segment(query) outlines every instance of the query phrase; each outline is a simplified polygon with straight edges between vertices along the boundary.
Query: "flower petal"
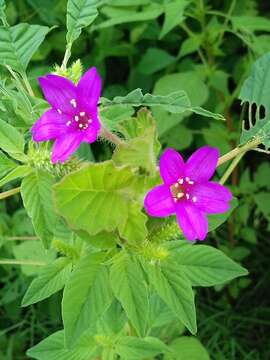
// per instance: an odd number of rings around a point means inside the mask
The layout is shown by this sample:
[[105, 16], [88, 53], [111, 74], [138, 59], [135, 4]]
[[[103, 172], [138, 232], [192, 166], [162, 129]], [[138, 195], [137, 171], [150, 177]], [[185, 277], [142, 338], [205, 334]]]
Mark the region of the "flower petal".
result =
[[208, 146], [203, 146], [191, 155], [186, 163], [186, 167], [185, 168], [187, 176], [194, 181], [204, 182], [210, 179], [213, 175], [215, 171], [217, 164], [219, 154], [218, 149]]
[[206, 215], [197, 208], [191, 203], [188, 201], [180, 201], [177, 205], [176, 211], [176, 215], [178, 224], [184, 235], [186, 239], [191, 241], [197, 239], [204, 240], [207, 234], [208, 226]]
[[42, 77], [38, 78], [39, 83], [42, 90], [45, 98], [54, 109], [60, 109], [64, 113], [74, 115], [75, 109], [70, 102], [74, 98], [76, 102], [76, 88], [74, 84], [69, 80], [63, 77], [55, 75], [47, 75], [46, 77]]
[[52, 163], [57, 163], [55, 162], [59, 161], [63, 163], [79, 146], [82, 141], [83, 135], [83, 133], [71, 132], [73, 133], [63, 135], [57, 138], [54, 143], [52, 150], [52, 154], [51, 159]]
[[45, 141], [57, 138], [70, 130], [66, 127], [66, 123], [69, 119], [68, 115], [60, 114], [55, 110], [50, 109], [45, 112], [36, 122], [31, 128], [32, 136], [33, 140], [38, 142], [39, 141]]
[[172, 199], [169, 188], [165, 185], [158, 185], [148, 192], [144, 200], [144, 206], [146, 211], [148, 215], [156, 217], [165, 217], [171, 215], [176, 212], [175, 211], [175, 206]]
[[211, 182], [207, 182], [205, 183], [197, 184], [192, 187], [190, 192], [190, 196], [196, 197], [196, 203], [193, 203], [202, 211], [210, 214], [221, 213], [225, 212], [230, 208], [229, 202], [232, 198], [232, 195], [228, 189], [221, 185], [217, 183]]
[[179, 177], [184, 176], [184, 169], [185, 165], [183, 160], [180, 154], [173, 149], [169, 148], [163, 152], [163, 153], [160, 158], [159, 167], [160, 165], [160, 174], [165, 184], [170, 185], [177, 181]]
[[76, 91], [77, 91], [77, 98], [81, 109], [91, 113], [91, 111], [97, 107], [97, 104], [100, 96], [101, 90], [101, 79], [95, 67], [93, 67], [87, 71], [81, 78], [78, 83]]

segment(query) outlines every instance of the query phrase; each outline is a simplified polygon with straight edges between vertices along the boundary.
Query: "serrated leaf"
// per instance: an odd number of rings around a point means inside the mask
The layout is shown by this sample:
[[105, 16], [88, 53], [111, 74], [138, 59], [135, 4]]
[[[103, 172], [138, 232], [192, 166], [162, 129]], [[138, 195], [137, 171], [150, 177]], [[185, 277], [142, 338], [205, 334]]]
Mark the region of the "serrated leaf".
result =
[[197, 331], [196, 322], [196, 313], [194, 301], [194, 294], [190, 283], [183, 270], [171, 257], [159, 263], [148, 264], [147, 268], [150, 282], [158, 294], [179, 319], [193, 335]]
[[93, 235], [101, 231], [105, 231], [109, 232], [113, 231], [119, 226], [126, 221], [128, 214], [128, 203], [130, 187], [134, 179], [133, 173], [127, 168], [115, 166], [112, 161], [107, 161], [102, 163], [89, 165], [76, 172], [66, 176], [60, 183], [56, 184], [54, 188], [56, 205], [60, 214], [76, 229], [82, 229]]
[[17, 164], [9, 158], [1, 151], [0, 152], [0, 177], [2, 177], [8, 172], [12, 170], [17, 167]]
[[[264, 144], [266, 148], [270, 148], [270, 90], [269, 86], [270, 80], [270, 74], [269, 70], [270, 66], [270, 52], [259, 58], [254, 64], [253, 64], [250, 77], [246, 79], [241, 89], [239, 97], [243, 102], [248, 102], [250, 107], [254, 104], [257, 106], [256, 111], [256, 120], [255, 125], [251, 125], [250, 129], [244, 129], [241, 136], [240, 143], [243, 144], [255, 137], [258, 137], [262, 139], [262, 143]], [[260, 107], [263, 106], [265, 110], [265, 117], [260, 119]], [[249, 120], [252, 122], [252, 119]]]
[[64, 290], [62, 305], [62, 310], [65, 332], [65, 337], [66, 345], [69, 347], [77, 341], [84, 331], [94, 326], [99, 317], [107, 310], [112, 301], [112, 295], [109, 283], [108, 271], [102, 263], [104, 257], [104, 253], [91, 253], [80, 260], [73, 271], [67, 284]]
[[97, 8], [98, 0], [68, 0], [67, 9], [67, 31], [68, 29], [66, 40], [67, 38], [67, 43], [73, 43], [80, 35], [83, 28], [88, 26], [94, 21], [98, 14]]
[[11, 155], [13, 157], [17, 158], [16, 156], [18, 155], [23, 154], [24, 148], [24, 139], [22, 135], [12, 126], [6, 122], [0, 119], [0, 148]]
[[72, 266], [71, 264], [71, 260], [67, 258], [59, 258], [54, 262], [42, 268], [38, 276], [33, 280], [23, 298], [22, 302], [22, 306], [28, 306], [35, 303], [43, 300], [62, 289], [67, 281], [71, 271]]
[[88, 360], [95, 359], [97, 355], [97, 346], [93, 337], [91, 334], [87, 334], [83, 335], [76, 346], [72, 349], [67, 349], [64, 345], [64, 331], [58, 331], [45, 339], [27, 351], [27, 356], [28, 356], [37, 360]]
[[224, 283], [237, 277], [247, 275], [248, 271], [232, 260], [219, 250], [213, 247], [205, 245], [190, 245], [179, 248], [174, 255], [179, 267], [183, 270], [193, 286], [212, 286]]
[[159, 354], [165, 353], [169, 351], [168, 347], [160, 340], [156, 338], [152, 337], [139, 338], [130, 336], [124, 336], [119, 338], [115, 345], [115, 352], [122, 358], [130, 360], [139, 360], [155, 356]]
[[128, 211], [128, 215], [125, 222], [122, 222], [119, 228], [119, 233], [122, 238], [126, 239], [128, 243], [133, 244], [138, 244], [142, 242], [146, 239], [147, 233], [146, 223], [147, 221], [147, 216], [141, 212], [141, 205], [134, 202], [129, 204]]
[[26, 69], [31, 58], [40, 45], [43, 41], [46, 35], [50, 30], [48, 27], [37, 25], [32, 25], [24, 23], [19, 24], [11, 27], [0, 27], [0, 53], [1, 51], [0, 65], [8, 65], [13, 69], [19, 72], [24, 72]]
[[27, 165], [20, 165], [22, 166], [18, 166], [10, 172], [5, 177], [0, 180], [0, 187], [4, 185], [9, 182], [18, 178], [24, 177], [28, 175], [33, 171], [31, 167]]
[[159, 38], [161, 39], [167, 35], [174, 27], [178, 25], [185, 19], [184, 15], [184, 11], [188, 4], [188, 0], [173, 0], [171, 1], [167, 1], [165, 4], [165, 17], [161, 32]]
[[147, 289], [139, 263], [130, 257], [126, 252], [122, 251], [113, 261], [113, 264], [110, 271], [110, 280], [113, 291], [117, 299], [119, 300], [132, 324], [140, 336], [144, 335], [146, 330], [148, 306], [149, 306]]
[[57, 218], [55, 213], [53, 209], [52, 198], [52, 186], [54, 182], [54, 178], [46, 172], [42, 171], [36, 171], [24, 178], [21, 185], [21, 193], [26, 211], [31, 218], [36, 233], [41, 239], [45, 247], [48, 247], [54, 235], [53, 231], [54, 231], [56, 223]]

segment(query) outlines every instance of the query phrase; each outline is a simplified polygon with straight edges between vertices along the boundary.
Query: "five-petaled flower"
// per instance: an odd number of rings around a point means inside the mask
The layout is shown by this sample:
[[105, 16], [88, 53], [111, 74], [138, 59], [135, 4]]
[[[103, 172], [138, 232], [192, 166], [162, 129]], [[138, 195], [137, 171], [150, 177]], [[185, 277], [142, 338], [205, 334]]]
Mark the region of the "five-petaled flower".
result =
[[32, 136], [33, 140], [37, 142], [50, 140], [54, 140], [51, 159], [52, 163], [59, 161], [64, 162], [79, 146], [81, 142], [91, 143], [95, 141], [98, 135], [100, 128], [97, 105], [101, 90], [101, 80], [95, 68], [91, 68], [82, 76], [76, 86], [69, 80], [61, 76], [53, 75], [47, 75], [38, 79], [43, 93], [51, 108], [44, 113], [31, 128]]
[[207, 146], [203, 146], [190, 156], [185, 164], [181, 155], [172, 149], [166, 149], [163, 153], [160, 159], [160, 174], [164, 184], [155, 187], [149, 191], [144, 200], [144, 206], [146, 211], [150, 216], [159, 217], [166, 217], [175, 213], [178, 224], [184, 236], [189, 240], [193, 240], [197, 239], [202, 240], [207, 236], [208, 224], [206, 214], [212, 214], [223, 213], [229, 209], [229, 202], [232, 198], [231, 193], [223, 186], [217, 183], [209, 181], [216, 169], [218, 158], [218, 149]]

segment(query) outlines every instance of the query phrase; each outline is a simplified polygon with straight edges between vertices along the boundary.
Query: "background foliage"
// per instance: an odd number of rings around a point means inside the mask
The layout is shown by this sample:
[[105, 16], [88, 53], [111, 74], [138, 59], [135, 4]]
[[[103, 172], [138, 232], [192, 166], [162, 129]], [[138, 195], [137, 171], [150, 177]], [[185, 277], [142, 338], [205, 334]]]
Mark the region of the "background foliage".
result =
[[[191, 100], [191, 104], [183, 103], [189, 111], [183, 113], [152, 107], [153, 115], [157, 123], [158, 135], [163, 147], [170, 146], [189, 155], [192, 150], [205, 143], [218, 147], [222, 155], [237, 145], [243, 116], [238, 98], [251, 101], [248, 89], [240, 91], [244, 81], [250, 74], [253, 62], [270, 49], [270, 6], [264, 1], [245, 0], [241, 1], [127, 0], [94, 1], [98, 6], [99, 17], [94, 10], [81, 13], [78, 7], [79, 1], [69, 1], [66, 37], [66, 1], [43, 0], [6, 1], [5, 17], [3, 12], [4, 2], [0, 0], [0, 17], [11, 25], [11, 30], [0, 29], [0, 64], [8, 64], [23, 74], [27, 71], [34, 92], [39, 93], [36, 77], [51, 71], [51, 64], [61, 64], [67, 45], [76, 40], [72, 46], [72, 60], [81, 59], [85, 68], [96, 65], [104, 81], [103, 96], [109, 99], [124, 95], [137, 88], [141, 88], [143, 94], [166, 95], [184, 89]], [[270, 322], [270, 312], [267, 302], [269, 295], [269, 248], [267, 244], [270, 229], [269, 160], [257, 153], [251, 152], [233, 173], [230, 182], [231, 189], [239, 201], [237, 208], [227, 223], [207, 237], [207, 243], [218, 247], [236, 261], [240, 261], [250, 272], [249, 276], [232, 281], [226, 288], [216, 285], [214, 289], [197, 289], [199, 338], [212, 359], [252, 359], [265, 360], [270, 358], [270, 350], [267, 332]], [[26, 360], [25, 351], [52, 333], [62, 328], [60, 309], [61, 296], [57, 293], [50, 298], [37, 304], [20, 308], [20, 304], [28, 286], [38, 270], [36, 266], [7, 266], [3, 264], [0, 268], [0, 357], [6, 360]], [[35, 233], [18, 195], [0, 203], [0, 245], [1, 257], [51, 262], [56, 257], [56, 251], [45, 252], [41, 244], [35, 240]], [[12, 86], [5, 86], [6, 69], [0, 68], [0, 93], [11, 95], [10, 100], [0, 97], [1, 122], [7, 120], [17, 128], [26, 129], [36, 120], [44, 102], [29, 104], [27, 98], [16, 96]], [[21, 161], [24, 141], [29, 139], [29, 134], [24, 138], [5, 123], [1, 127], [1, 137], [5, 138], [5, 151]], [[10, 168], [9, 179], [14, 179], [12, 183], [0, 180], [5, 191], [16, 186], [16, 179], [29, 174], [29, 168], [24, 164], [12, 172], [14, 164], [0, 152], [0, 171], [2, 179], [6, 175], [7, 163]], [[23, 194], [33, 191], [31, 203], [47, 199], [47, 193], [38, 194], [36, 176], [49, 187], [53, 180], [41, 172], [23, 179]], [[89, 147], [81, 147], [78, 155], [85, 159], [107, 160], [111, 153], [111, 147], [105, 143], [97, 143]], [[153, 333], [161, 332], [163, 340], [174, 339], [185, 330], [166, 322], [171, 315], [157, 308], [157, 313], [161, 312], [164, 321], [153, 325]], [[39, 228], [34, 225], [37, 234], [43, 239], [53, 238], [53, 234], [43, 233], [56, 226], [57, 219], [51, 216], [50, 203], [43, 202], [49, 216], [37, 222], [45, 224]], [[115, 108], [104, 110], [101, 117], [112, 128], [116, 128], [120, 115], [123, 119], [133, 115], [133, 108], [127, 105], [125, 116]], [[121, 289], [117, 288], [118, 275], [135, 264], [126, 264], [126, 258], [120, 258], [111, 273], [114, 295], [121, 300]], [[70, 262], [60, 259], [52, 272], [61, 272], [55, 289], [61, 289], [70, 273]], [[188, 340], [179, 338], [171, 345], [176, 349], [195, 348], [203, 360], [202, 345], [192, 338]], [[200, 105], [214, 113], [224, 114], [226, 122], [198, 115]], [[135, 330], [141, 333], [144, 329], [143, 312], [136, 315]], [[124, 356], [128, 345], [123, 337], [117, 345], [118, 353]], [[141, 295], [136, 300], [138, 309], [144, 309], [144, 288], [138, 288]], [[29, 289], [23, 300], [23, 306], [35, 302], [32, 293]], [[137, 93], [132, 99], [139, 105], [149, 101]], [[63, 342], [63, 333], [59, 332], [54, 344]], [[115, 153], [114, 160], [121, 164], [123, 155]], [[81, 264], [77, 271], [84, 274], [86, 264]], [[251, 132], [244, 132], [241, 141], [246, 141]], [[43, 26], [35, 28], [19, 23], [38, 24]], [[109, 218], [108, 229], [117, 225]], [[109, 301], [111, 294], [107, 292], [102, 301]], [[258, 103], [267, 107], [262, 98], [254, 100]], [[66, 287], [63, 299], [73, 290]], [[92, 26], [79, 30], [93, 20]], [[159, 274], [152, 274], [155, 283]], [[76, 258], [77, 253], [71, 253], [70, 258]], [[117, 305], [111, 312], [117, 315]], [[130, 276], [131, 270], [126, 270], [126, 277]], [[71, 323], [68, 328], [74, 328], [77, 324]], [[264, 145], [269, 148], [269, 138]], [[59, 224], [59, 233], [64, 230]], [[26, 46], [30, 38], [32, 45]], [[147, 170], [152, 171], [150, 162]], [[259, 131], [266, 131], [262, 125]], [[156, 355], [149, 351], [149, 357]], [[220, 175], [225, 170], [221, 166]], [[101, 273], [105, 280], [107, 274]], [[157, 350], [161, 344], [155, 344]], [[42, 299], [42, 292], [37, 296]]]

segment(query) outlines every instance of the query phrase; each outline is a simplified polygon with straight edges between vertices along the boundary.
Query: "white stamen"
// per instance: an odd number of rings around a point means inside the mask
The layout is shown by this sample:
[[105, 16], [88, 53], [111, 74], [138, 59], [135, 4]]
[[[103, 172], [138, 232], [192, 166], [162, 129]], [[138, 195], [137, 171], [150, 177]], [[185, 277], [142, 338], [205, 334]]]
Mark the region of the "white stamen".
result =
[[176, 188], [180, 187], [179, 186], [178, 182], [177, 184], [176, 182], [174, 186], [176, 187], [174, 188]]
[[82, 117], [85, 116], [85, 112], [80, 112], [80, 116]]
[[188, 181], [188, 184], [193, 185], [194, 183], [194, 181], [190, 181], [192, 180]]
[[67, 124], [65, 125], [70, 126], [71, 122], [70, 120], [65, 123]]
[[62, 114], [62, 111], [59, 109], [57, 109], [57, 112], [60, 114]]
[[83, 124], [80, 123], [79, 126], [79, 128], [83, 128]]
[[195, 196], [193, 196], [192, 199], [193, 202], [196, 202], [197, 201], [197, 197]]
[[178, 183], [181, 184], [183, 184], [184, 181], [181, 177], [179, 180], [178, 178]]
[[75, 99], [71, 99], [70, 102], [70, 103], [75, 109], [77, 106], [77, 104]]
[[189, 177], [185, 177], [186, 182], [189, 182], [190, 180], [190, 178]]
[[189, 200], [190, 196], [187, 192], [186, 195], [187, 200]]
[[76, 115], [74, 118], [77, 123], [79, 121], [79, 117]]
[[177, 196], [178, 199], [182, 198], [184, 195], [183, 193], [178, 193]]

